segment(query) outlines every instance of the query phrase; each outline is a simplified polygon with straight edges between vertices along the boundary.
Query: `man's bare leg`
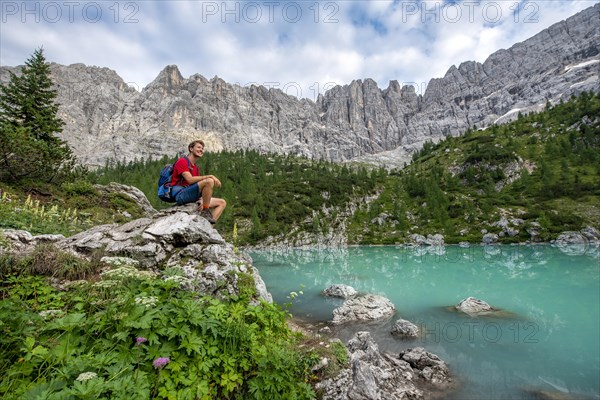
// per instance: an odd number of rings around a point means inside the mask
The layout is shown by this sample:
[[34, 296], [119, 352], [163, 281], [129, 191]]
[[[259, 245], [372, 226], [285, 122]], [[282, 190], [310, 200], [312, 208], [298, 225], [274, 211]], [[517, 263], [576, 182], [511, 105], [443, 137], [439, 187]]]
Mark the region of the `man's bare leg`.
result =
[[226, 202], [224, 199], [218, 198], [211, 198], [210, 205], [210, 207], [212, 210], [213, 219], [218, 220], [224, 210], [226, 206]]
[[202, 202], [204, 204], [210, 204], [213, 192], [214, 181], [211, 179], [207, 179], [198, 183], [201, 192]]
[[[212, 197], [210, 202], [209, 204], [209, 208], [211, 208], [211, 211], [214, 219], [217, 220], [223, 212], [227, 205], [226, 200], [220, 198], [216, 198]], [[198, 211], [202, 211], [203, 200], [201, 199], [197, 202], [198, 206]]]

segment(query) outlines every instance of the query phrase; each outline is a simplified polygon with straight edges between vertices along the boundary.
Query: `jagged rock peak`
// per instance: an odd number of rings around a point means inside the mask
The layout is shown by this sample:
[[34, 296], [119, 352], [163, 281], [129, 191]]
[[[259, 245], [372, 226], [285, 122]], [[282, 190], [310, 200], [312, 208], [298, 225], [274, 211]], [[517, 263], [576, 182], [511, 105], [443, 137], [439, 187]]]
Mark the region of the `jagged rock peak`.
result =
[[154, 80], [147, 86], [151, 86], [155, 87], [160, 86], [165, 87], [169, 89], [179, 89], [184, 85], [185, 81], [178, 68], [176, 65], [168, 65], [162, 70]]
[[387, 92], [391, 91], [399, 94], [400, 93], [402, 88], [398, 81], [396, 80], [390, 80], [388, 87], [386, 90], [386, 92]]

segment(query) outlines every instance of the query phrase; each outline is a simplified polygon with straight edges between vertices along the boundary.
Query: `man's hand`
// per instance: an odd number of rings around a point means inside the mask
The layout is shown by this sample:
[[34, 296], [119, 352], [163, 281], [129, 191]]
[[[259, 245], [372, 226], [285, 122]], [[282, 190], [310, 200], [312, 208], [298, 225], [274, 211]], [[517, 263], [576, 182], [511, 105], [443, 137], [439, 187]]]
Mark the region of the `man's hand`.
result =
[[221, 187], [221, 183], [220, 180], [213, 175], [208, 176], [214, 181], [214, 186], [219, 187]]

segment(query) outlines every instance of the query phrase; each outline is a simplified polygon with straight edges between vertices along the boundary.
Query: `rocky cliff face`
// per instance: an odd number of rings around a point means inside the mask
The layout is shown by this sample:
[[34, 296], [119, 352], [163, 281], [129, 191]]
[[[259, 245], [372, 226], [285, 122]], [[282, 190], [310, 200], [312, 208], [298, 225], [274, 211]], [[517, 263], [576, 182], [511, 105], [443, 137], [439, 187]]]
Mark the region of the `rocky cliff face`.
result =
[[[67, 66], [52, 64], [52, 73], [59, 92], [60, 116], [66, 123], [62, 136], [72, 147], [79, 159], [92, 166], [102, 166], [107, 159], [126, 160], [143, 157], [172, 156], [194, 138], [203, 138], [211, 150], [252, 148], [257, 150], [296, 154], [335, 161], [358, 160], [400, 167], [425, 140], [438, 140], [447, 135], [458, 135], [470, 126], [482, 127], [511, 120], [521, 112], [542, 109], [546, 103], [560, 100], [585, 90], [600, 91], [600, 3], [552, 26], [526, 41], [492, 54], [483, 64], [471, 61], [450, 68], [443, 78], [430, 80], [424, 95], [417, 95], [412, 86], [401, 87], [396, 80], [382, 91], [372, 79], [352, 81], [349, 85], [333, 87], [315, 102], [290, 96], [279, 90], [256, 86], [245, 87], [229, 84], [217, 77], [209, 80], [198, 74], [184, 79], [176, 66], [167, 66], [152, 83], [139, 92], [131, 88], [112, 70], [78, 64]], [[8, 80], [8, 71], [19, 69], [3, 67], [0, 71], [0, 81]]]

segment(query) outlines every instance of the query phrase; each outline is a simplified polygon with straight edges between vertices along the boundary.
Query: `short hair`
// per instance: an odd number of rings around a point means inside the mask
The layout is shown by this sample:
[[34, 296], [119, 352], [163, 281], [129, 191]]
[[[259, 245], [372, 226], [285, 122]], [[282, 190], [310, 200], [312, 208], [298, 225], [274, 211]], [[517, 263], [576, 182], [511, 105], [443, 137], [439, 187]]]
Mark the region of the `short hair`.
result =
[[203, 147], [205, 147], [205, 143], [201, 140], [193, 140], [188, 146], [188, 151], [191, 152], [194, 146], [199, 143], [200, 145], [201, 143]]

